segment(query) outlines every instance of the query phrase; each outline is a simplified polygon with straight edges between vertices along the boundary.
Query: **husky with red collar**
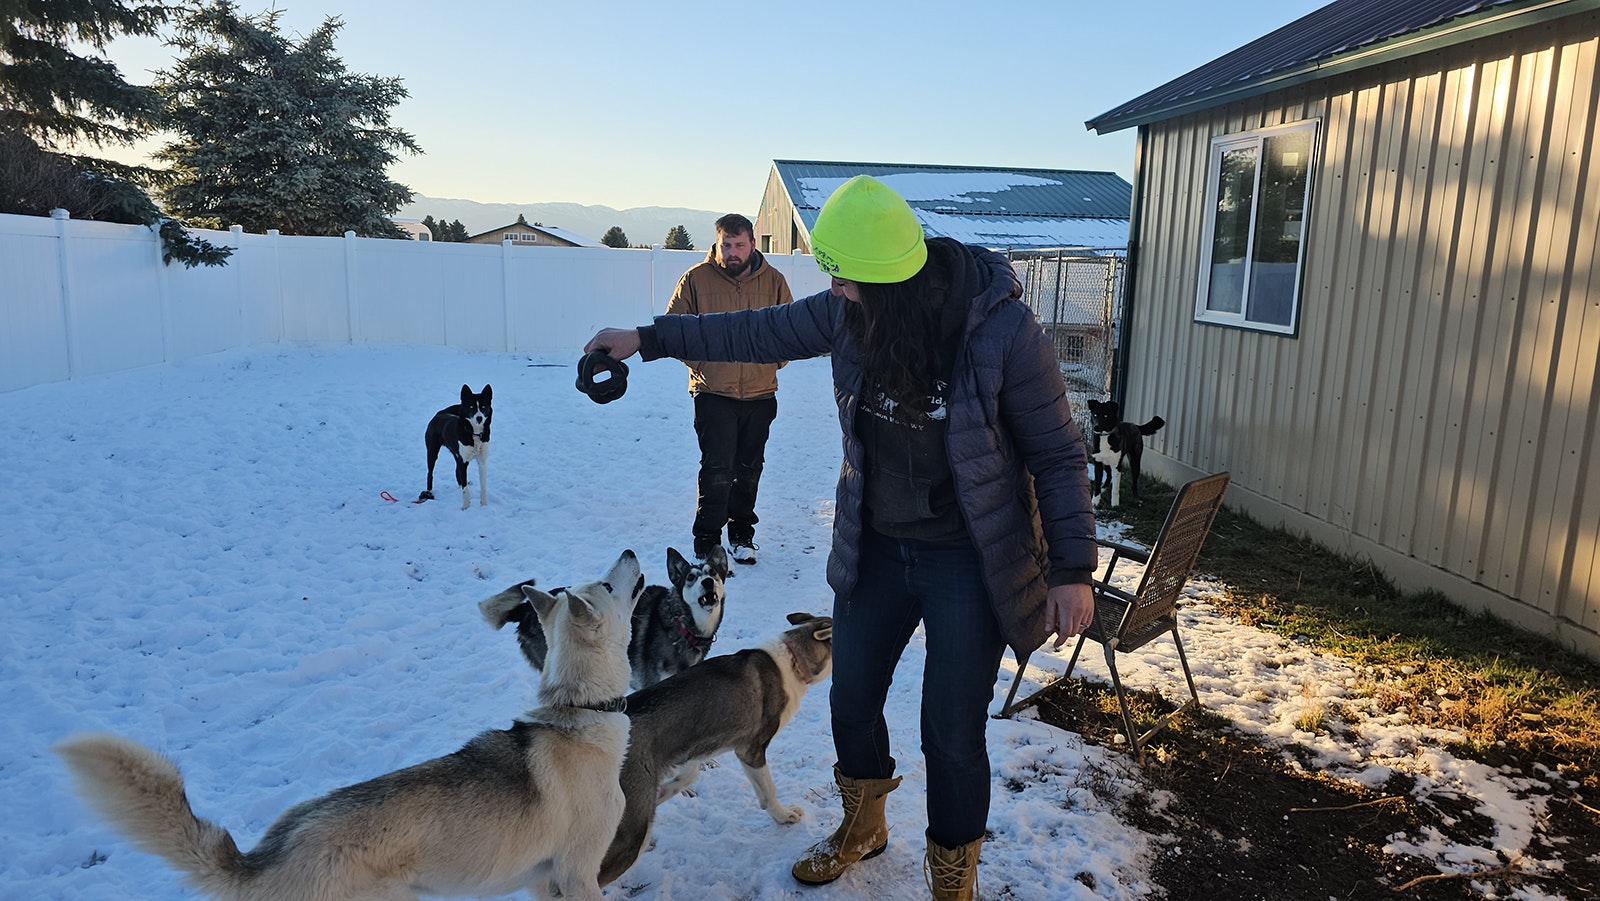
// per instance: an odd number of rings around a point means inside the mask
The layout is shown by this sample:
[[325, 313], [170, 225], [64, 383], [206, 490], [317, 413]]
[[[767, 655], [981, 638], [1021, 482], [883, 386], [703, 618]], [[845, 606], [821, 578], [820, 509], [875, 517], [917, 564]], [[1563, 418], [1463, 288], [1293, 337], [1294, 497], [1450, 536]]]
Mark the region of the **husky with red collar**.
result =
[[[632, 689], [648, 687], [705, 659], [722, 621], [725, 598], [725, 581], [732, 575], [725, 552], [720, 546], [714, 546], [704, 559], [688, 560], [674, 547], [667, 550], [667, 564], [670, 586], [649, 585], [633, 612], [629, 655]], [[546, 651], [545, 638], [532, 609], [523, 596], [522, 588], [534, 584], [531, 580], [513, 586], [479, 603], [480, 613], [496, 629], [515, 622], [519, 646], [534, 669], [543, 670]]]

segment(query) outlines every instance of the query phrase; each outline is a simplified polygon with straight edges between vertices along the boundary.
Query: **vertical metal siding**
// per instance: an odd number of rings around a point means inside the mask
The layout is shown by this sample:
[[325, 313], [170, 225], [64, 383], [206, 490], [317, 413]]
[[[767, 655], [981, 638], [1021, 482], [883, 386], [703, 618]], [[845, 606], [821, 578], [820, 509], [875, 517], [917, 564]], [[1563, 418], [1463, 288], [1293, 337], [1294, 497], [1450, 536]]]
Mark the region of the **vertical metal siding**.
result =
[[[1149, 126], [1150, 160], [1127, 402], [1130, 418], [1162, 415], [1171, 424], [1151, 439], [1154, 449], [1197, 470], [1231, 470], [1240, 487], [1389, 549], [1455, 574], [1600, 634], [1600, 469], [1595, 460], [1600, 413], [1600, 167], [1594, 158], [1600, 107], [1600, 13], [1583, 15]], [[1312, 118], [1320, 120], [1297, 337], [1196, 324], [1193, 319], [1199, 271], [1211, 237], [1203, 233], [1212, 138]]]

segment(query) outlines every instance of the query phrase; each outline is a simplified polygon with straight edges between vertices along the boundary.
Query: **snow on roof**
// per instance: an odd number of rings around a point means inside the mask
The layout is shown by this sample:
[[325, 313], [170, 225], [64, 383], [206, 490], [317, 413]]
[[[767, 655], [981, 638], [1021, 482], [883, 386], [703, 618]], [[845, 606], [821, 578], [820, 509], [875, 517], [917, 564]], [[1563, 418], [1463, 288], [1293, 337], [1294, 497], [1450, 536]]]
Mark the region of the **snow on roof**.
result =
[[[963, 204], [971, 204], [977, 201], [973, 194], [1006, 192], [1018, 187], [1037, 187], [1059, 185], [1061, 180], [1003, 171], [929, 171], [874, 176], [912, 204], [945, 202]], [[797, 205], [820, 208], [829, 196], [852, 176], [838, 177], [812, 177], [797, 178], [804, 196], [804, 202], [799, 198], [794, 198]]]
[[1076, 248], [1099, 249], [1124, 248], [1128, 241], [1129, 222], [1125, 219], [1101, 219], [987, 218], [945, 214], [915, 208], [915, 213], [929, 236], [948, 237], [965, 243], [1000, 249], [1007, 248]]
[[860, 173], [874, 176], [907, 200], [928, 234], [996, 248], [1038, 248], [1042, 247], [1121, 248], [1127, 245], [1131, 186], [1116, 173], [1073, 170], [1017, 169], [958, 166], [775, 160], [774, 165], [804, 228], [809, 233], [824, 202], [844, 182]]
[[562, 228], [551, 226], [532, 226], [535, 228], [556, 237], [582, 247], [602, 247], [606, 245]]

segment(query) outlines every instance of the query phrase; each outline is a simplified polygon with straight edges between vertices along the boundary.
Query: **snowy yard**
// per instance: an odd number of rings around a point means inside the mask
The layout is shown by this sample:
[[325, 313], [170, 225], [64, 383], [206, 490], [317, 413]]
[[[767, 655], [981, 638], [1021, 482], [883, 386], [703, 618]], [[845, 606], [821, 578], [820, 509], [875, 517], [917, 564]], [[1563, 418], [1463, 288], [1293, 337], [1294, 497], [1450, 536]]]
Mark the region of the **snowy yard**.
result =
[[[429, 347], [266, 347], [0, 395], [7, 445], [22, 456], [0, 517], [6, 541], [0, 561], [0, 694], [5, 706], [0, 814], [2, 894], [15, 898], [174, 899], [189, 896], [174, 872], [113, 834], [75, 796], [51, 744], [75, 730], [114, 730], [170, 754], [184, 771], [196, 812], [225, 826], [248, 849], [291, 803], [456, 749], [478, 730], [504, 727], [533, 700], [536, 681], [509, 634], [489, 630], [475, 602], [522, 578], [557, 585], [595, 577], [626, 547], [639, 552], [649, 581], [664, 582], [666, 547], [688, 551], [697, 457], [683, 367], [671, 361], [633, 365], [626, 398], [598, 407], [573, 389], [573, 358], [467, 353]], [[1524, 848], [1548, 794], [1542, 787], [1442, 753], [1438, 738], [1363, 705], [1349, 666], [1214, 616], [1204, 599], [1220, 585], [1194, 584], [1183, 633], [1204, 703], [1250, 732], [1311, 747], [1327, 767], [1373, 784], [1400, 767], [1434, 790], [1460, 792], [1499, 824], [1498, 848]], [[985, 893], [1021, 899], [1138, 898], [1154, 892], [1147, 865], [1160, 842], [1119, 821], [1115, 807], [1139, 776], [1130, 756], [1026, 718], [990, 725], [995, 783], [1027, 783], [1020, 794], [997, 787], [980, 874]], [[657, 817], [657, 844], [609, 891], [609, 897], [771, 899], [802, 897], [788, 864], [838, 823], [825, 684], [814, 690], [769, 753], [781, 798], [806, 809], [799, 825], [774, 826], [731, 761], [702, 775], [697, 797], [670, 799]], [[784, 613], [831, 609], [824, 571], [840, 442], [826, 361], [800, 361], [785, 368], [759, 506], [761, 561], [730, 581], [727, 616], [713, 654], [753, 645], [784, 629]], [[890, 698], [890, 724], [906, 784], [889, 798], [891, 849], [814, 897], [922, 898], [923, 767], [916, 732], [922, 649], [914, 638]], [[496, 389], [488, 507], [474, 507], [459, 511], [448, 465], [440, 465], [441, 501], [411, 505], [424, 481], [423, 429], [432, 412], [455, 401], [462, 382]], [[1362, 720], [1360, 745], [1293, 731], [1304, 705], [1321, 702]], [[1180, 677], [1168, 643], [1155, 642], [1124, 669], [1130, 685], [1172, 688]], [[1491, 853], [1406, 835], [1393, 849], [1468, 868]], [[1011, 679], [1009, 654], [996, 690], [996, 709]], [[1040, 653], [1033, 662], [1060, 670], [1065, 659]], [[1098, 654], [1085, 654], [1089, 674], [1102, 672]]]

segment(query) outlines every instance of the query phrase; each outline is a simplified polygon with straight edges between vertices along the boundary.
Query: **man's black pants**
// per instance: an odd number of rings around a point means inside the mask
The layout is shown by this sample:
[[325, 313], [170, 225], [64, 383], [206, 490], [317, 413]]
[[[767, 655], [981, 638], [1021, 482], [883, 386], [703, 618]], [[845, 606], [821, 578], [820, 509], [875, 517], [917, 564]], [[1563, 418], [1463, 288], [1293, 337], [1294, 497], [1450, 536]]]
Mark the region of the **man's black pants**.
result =
[[758, 518], [754, 510], [764, 461], [764, 449], [777, 409], [776, 396], [751, 400], [743, 400], [702, 392], [694, 395], [695, 427], [701, 451], [697, 508], [692, 534], [701, 543], [719, 543], [726, 523], [729, 542], [751, 541]]

